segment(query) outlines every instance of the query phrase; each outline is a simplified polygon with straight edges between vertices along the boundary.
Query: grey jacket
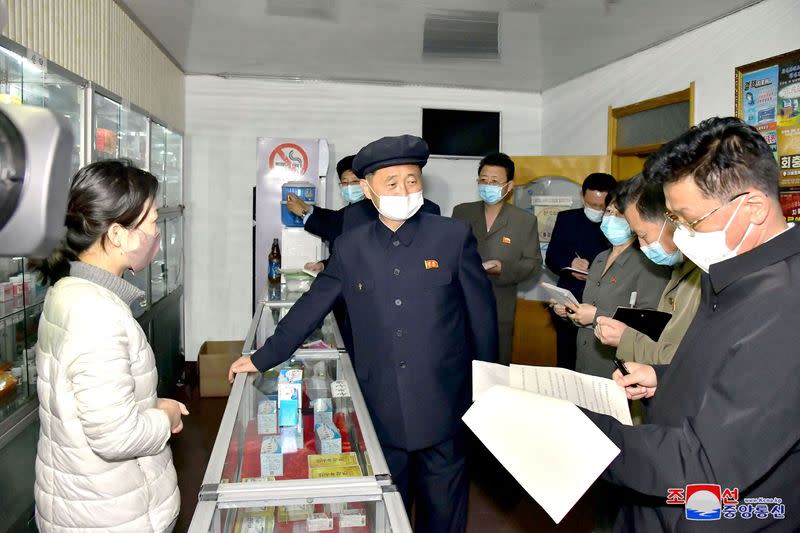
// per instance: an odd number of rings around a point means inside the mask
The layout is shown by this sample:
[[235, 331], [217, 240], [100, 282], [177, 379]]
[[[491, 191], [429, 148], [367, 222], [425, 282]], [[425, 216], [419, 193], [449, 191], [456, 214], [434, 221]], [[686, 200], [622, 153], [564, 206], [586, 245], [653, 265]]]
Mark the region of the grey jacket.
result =
[[537, 219], [531, 213], [505, 202], [491, 228], [487, 233], [483, 201], [458, 204], [454, 209], [452, 217], [463, 221], [470, 225], [478, 244], [478, 252], [484, 262], [495, 258], [502, 263], [501, 274], [488, 276], [491, 281], [497, 303], [498, 319], [499, 323], [513, 323], [517, 296], [517, 285], [538, 275], [544, 266], [539, 244]]
[[[645, 256], [638, 248], [632, 245], [621, 253], [607, 271], [603, 274], [611, 250], [602, 251], [591, 264], [585, 290], [583, 296], [583, 302], [593, 305], [597, 308], [596, 317], [600, 316], [613, 317], [617, 307], [629, 305], [632, 291], [637, 293], [635, 308], [656, 309], [670, 276], [671, 268], [656, 265]], [[578, 328], [577, 344], [576, 371], [609, 378], [615, 368], [612, 361], [617, 348], [603, 345], [594, 335], [594, 328]]]

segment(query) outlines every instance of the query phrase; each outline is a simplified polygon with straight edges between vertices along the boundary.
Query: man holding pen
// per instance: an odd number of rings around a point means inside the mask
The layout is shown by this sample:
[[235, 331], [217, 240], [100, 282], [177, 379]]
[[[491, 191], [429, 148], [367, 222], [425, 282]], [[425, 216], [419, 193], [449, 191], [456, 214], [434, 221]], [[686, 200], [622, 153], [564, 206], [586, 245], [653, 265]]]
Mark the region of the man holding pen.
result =
[[[578, 301], [582, 301], [583, 292], [590, 264], [600, 252], [609, 248], [610, 244], [601, 231], [600, 224], [606, 207], [605, 200], [607, 195], [616, 188], [616, 181], [610, 174], [594, 173], [586, 177], [582, 186], [583, 208], [564, 211], [558, 214], [545, 258], [545, 265], [559, 278], [557, 285], [572, 292]], [[575, 370], [577, 329], [571, 322], [555, 317], [553, 321], [557, 334], [558, 367]]]

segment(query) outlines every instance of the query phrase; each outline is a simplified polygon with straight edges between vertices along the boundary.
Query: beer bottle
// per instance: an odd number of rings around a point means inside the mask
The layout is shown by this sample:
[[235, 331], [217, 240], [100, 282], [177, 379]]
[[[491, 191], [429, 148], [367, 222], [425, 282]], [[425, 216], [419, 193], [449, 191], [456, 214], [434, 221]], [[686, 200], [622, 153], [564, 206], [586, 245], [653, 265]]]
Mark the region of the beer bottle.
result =
[[280, 284], [281, 280], [281, 254], [279, 244], [279, 240], [275, 237], [272, 244], [271, 250], [268, 257], [268, 284]]

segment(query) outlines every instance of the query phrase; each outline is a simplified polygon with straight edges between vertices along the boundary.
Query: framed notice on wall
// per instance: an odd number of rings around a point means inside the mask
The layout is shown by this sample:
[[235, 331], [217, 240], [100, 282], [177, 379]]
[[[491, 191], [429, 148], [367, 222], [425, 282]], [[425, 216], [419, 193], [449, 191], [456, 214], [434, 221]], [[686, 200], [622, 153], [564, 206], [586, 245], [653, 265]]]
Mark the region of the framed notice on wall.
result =
[[781, 200], [784, 205], [784, 215], [792, 221], [799, 220], [798, 209], [800, 205], [800, 49], [794, 51], [736, 68], [735, 75], [735, 91], [736, 115], [760, 131], [772, 148], [780, 169]]

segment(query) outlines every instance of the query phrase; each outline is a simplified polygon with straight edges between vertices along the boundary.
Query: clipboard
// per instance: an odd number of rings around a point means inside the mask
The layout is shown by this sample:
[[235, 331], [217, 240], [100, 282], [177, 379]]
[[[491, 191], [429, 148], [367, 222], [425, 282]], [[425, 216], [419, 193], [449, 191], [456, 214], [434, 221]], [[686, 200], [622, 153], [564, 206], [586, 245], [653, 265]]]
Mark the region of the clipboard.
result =
[[618, 307], [612, 318], [624, 323], [628, 326], [646, 335], [656, 342], [658, 341], [665, 327], [672, 317], [671, 313], [648, 309], [640, 309], [629, 307]]

